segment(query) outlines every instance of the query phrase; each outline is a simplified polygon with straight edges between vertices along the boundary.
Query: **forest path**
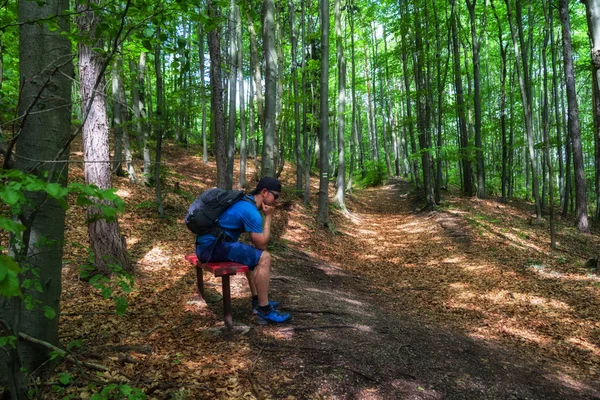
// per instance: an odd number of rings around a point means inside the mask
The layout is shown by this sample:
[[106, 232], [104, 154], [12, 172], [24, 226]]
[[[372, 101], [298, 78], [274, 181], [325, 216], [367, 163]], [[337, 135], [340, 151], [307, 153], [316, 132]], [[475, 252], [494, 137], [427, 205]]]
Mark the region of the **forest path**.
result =
[[[497, 301], [490, 308], [485, 305], [488, 297], [501, 295], [513, 299], [531, 288], [511, 287], [516, 281], [521, 285], [544, 286], [536, 277], [518, 278], [510, 268], [510, 249], [495, 250], [477, 234], [478, 225], [468, 224], [458, 211], [419, 212], [407, 182], [392, 181], [387, 186], [364, 190], [352, 199], [354, 212], [336, 220], [337, 236], [323, 233], [312, 242], [303, 242], [300, 235], [285, 235], [287, 249], [276, 252], [271, 293], [295, 317], [290, 325], [259, 328], [251, 331], [250, 338], [255, 355], [252, 373], [264, 397], [277, 398], [409, 399], [582, 399], [600, 398], [600, 388], [571, 367], [577, 362], [535, 338], [527, 341], [528, 329], [518, 324], [530, 324], [528, 319], [506, 318], [507, 311]], [[273, 376], [282, 377], [279, 383], [266, 388], [260, 384], [272, 380]], [[518, 308], [528, 310], [521, 304], [512, 304]], [[507, 235], [499, 232], [494, 238]]]

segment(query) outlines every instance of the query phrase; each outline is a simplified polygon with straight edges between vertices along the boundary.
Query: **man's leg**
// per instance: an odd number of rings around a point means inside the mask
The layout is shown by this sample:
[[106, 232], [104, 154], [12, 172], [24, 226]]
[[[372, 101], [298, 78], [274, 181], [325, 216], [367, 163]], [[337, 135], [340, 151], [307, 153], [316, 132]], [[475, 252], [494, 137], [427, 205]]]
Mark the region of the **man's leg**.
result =
[[255, 282], [254, 277], [254, 272], [252, 271], [248, 271], [245, 273], [248, 281], [249, 286], [252, 296], [256, 296], [257, 295], [257, 291]]
[[270, 276], [270, 272], [271, 256], [267, 251], [263, 251], [258, 263], [254, 271], [253, 281], [258, 297], [259, 306], [266, 306], [269, 304], [268, 297], [269, 286]]

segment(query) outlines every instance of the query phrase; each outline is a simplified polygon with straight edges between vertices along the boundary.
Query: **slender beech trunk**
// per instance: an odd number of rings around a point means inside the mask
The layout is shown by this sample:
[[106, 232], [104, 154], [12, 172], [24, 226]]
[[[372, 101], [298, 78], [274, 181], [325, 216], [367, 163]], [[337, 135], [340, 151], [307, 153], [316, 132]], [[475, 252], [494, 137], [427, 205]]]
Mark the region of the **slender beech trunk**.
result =
[[240, 7], [236, 6], [235, 12], [236, 26], [236, 38], [238, 42], [237, 51], [237, 79], [239, 86], [240, 130], [240, 166], [239, 187], [243, 189], [246, 185], [246, 174], [247, 152], [247, 139], [245, 121], [245, 99], [243, 73], [243, 54], [242, 27]]
[[568, 108], [568, 124], [572, 142], [573, 154], [573, 160], [575, 176], [576, 223], [579, 231], [583, 233], [589, 233], [590, 229], [587, 211], [586, 186], [583, 155], [582, 148], [575, 83], [575, 75], [573, 63], [572, 46], [568, 8], [568, 0], [559, 0], [559, 13], [562, 25], [563, 59], [566, 85]]
[[[480, 55], [481, 35], [477, 38], [477, 33], [475, 11], [477, 0], [466, 0], [466, 2], [470, 17], [470, 25], [471, 29], [473, 69], [474, 93], [475, 127], [476, 164], [477, 166], [477, 195], [480, 199], [485, 197], [485, 173], [482, 142], [482, 122], [481, 99]], [[481, 33], [485, 32], [485, 27], [481, 27]], [[483, 14], [485, 17], [485, 4]]]
[[419, 133], [419, 144], [420, 148], [423, 174], [423, 182], [425, 193], [426, 206], [430, 208], [435, 206], [435, 196], [431, 165], [431, 156], [429, 150], [431, 146], [429, 127], [429, 115], [427, 95], [427, 86], [424, 68], [426, 63], [425, 56], [426, 58], [422, 36], [423, 32], [421, 22], [421, 10], [416, 6], [413, 13], [414, 18], [415, 34], [415, 41], [416, 61], [414, 66], [417, 95], [417, 125]]
[[295, 17], [295, 6], [293, 0], [288, 0], [288, 5], [290, 24], [291, 58], [291, 77], [293, 89], [294, 117], [294, 157], [296, 164], [296, 193], [298, 197], [302, 194], [303, 186], [302, 182], [303, 176], [303, 172], [301, 127], [300, 124], [300, 101], [298, 88], [297, 55], [297, 45], [298, 39], [296, 34]]
[[263, 20], [263, 40], [265, 71], [265, 107], [263, 139], [263, 145], [261, 171], [261, 176], [269, 176], [274, 177], [276, 172], [275, 157], [275, 131], [277, 80], [277, 55], [275, 47], [275, 8], [273, 0], [264, 0], [262, 12]]
[[120, 79], [119, 61], [116, 57], [113, 61], [113, 67], [111, 72], [112, 88], [113, 121], [114, 143], [114, 152], [112, 170], [117, 176], [125, 176], [125, 172], [123, 168], [123, 122], [124, 122], [122, 113], [123, 105], [120, 100], [119, 96], [120, 90], [120, 86], [122, 83]]
[[[511, 8], [510, 4], [512, 0], [505, 0], [513, 44], [516, 61], [515, 62], [523, 106], [523, 110], [526, 129], [526, 134], [531, 165], [533, 192], [535, 202], [536, 216], [537, 220], [541, 220], [541, 207], [538, 174], [534, 144], [533, 120], [531, 98], [529, 87], [531, 84], [529, 81], [526, 46], [520, 45], [517, 39], [517, 33], [514, 26]], [[520, 0], [516, 0], [516, 22], [518, 26], [519, 33], [522, 33], [522, 21], [520, 17], [521, 11]], [[522, 44], [522, 34], [519, 35]]]
[[594, 90], [594, 94], [593, 99], [594, 103], [595, 127], [594, 135], [595, 153], [595, 184], [596, 206], [595, 218], [600, 218], [600, 0], [582, 0], [586, 7], [586, 13], [588, 24], [588, 29], [590, 40], [590, 51], [592, 74], [592, 78]]
[[461, 71], [460, 63], [459, 42], [456, 23], [457, 15], [455, 11], [456, 5], [456, 0], [452, 0], [452, 7], [451, 23], [454, 66], [454, 72], [456, 96], [456, 102], [459, 133], [458, 132], [461, 158], [463, 189], [464, 193], [469, 196], [473, 196], [472, 177], [472, 168], [468, 149], [469, 141], [467, 129], [464, 96]]
[[253, 72], [257, 109], [258, 117], [262, 131], [264, 132], [265, 124], [264, 105], [261, 70], [258, 54], [256, 33], [254, 23], [250, 14], [247, 14], [248, 25], [248, 29], [250, 40], [250, 51], [251, 69]]
[[[221, 38], [221, 30], [218, 25], [208, 32], [208, 44], [210, 56], [210, 74], [211, 96], [211, 123], [213, 126], [215, 137], [215, 155], [217, 167], [217, 186], [220, 188], [226, 188], [227, 182], [227, 155], [226, 138], [224, 126], [223, 107], [222, 84], [220, 46]], [[206, 4], [208, 17], [218, 21], [220, 17], [218, 8], [213, 5], [212, 0], [207, 0]]]
[[[123, 149], [125, 157], [125, 163], [126, 169], [130, 183], [135, 184], [137, 181], [137, 175], [134, 168], [133, 161], [133, 157], [130, 138], [130, 125], [131, 120], [127, 105], [124, 86], [123, 77], [119, 75], [118, 94], [118, 99], [123, 107], [121, 108], [122, 122], [127, 123], [123, 128]], [[118, 68], [121, 73], [123, 73], [123, 63], [122, 58], [118, 57]]]
[[[164, 218], [164, 208], [162, 202], [160, 172], [162, 152], [162, 141], [164, 129], [163, 110], [164, 106], [163, 91], [164, 93], [163, 84], [160, 41], [158, 40], [155, 46], [155, 62], [154, 62], [156, 78], [156, 109], [155, 118], [157, 122], [156, 131], [156, 141], [154, 174], [155, 190], [155, 199], [159, 216]], [[158, 39], [160, 38], [161, 29], [158, 27], [156, 33]]]
[[329, 219], [328, 215], [329, 205], [328, 201], [329, 183], [329, 115], [328, 110], [329, 74], [329, 0], [320, 0], [319, 2], [321, 21], [321, 58], [320, 81], [320, 131], [319, 135], [320, 149], [320, 175], [318, 211], [317, 222], [324, 227], [329, 225]]
[[202, 105], [201, 133], [203, 149], [203, 162], [208, 164], [208, 151], [206, 129], [206, 106], [207, 100], [206, 95], [205, 72], [205, 50], [204, 46], [205, 42], [205, 36], [203, 24], [199, 22], [198, 29], [198, 36], [199, 60], [200, 82], [200, 94]]
[[563, 205], [564, 197], [565, 180], [564, 167], [562, 129], [563, 118], [560, 109], [560, 104], [558, 94], [558, 84], [557, 57], [556, 52], [557, 52], [554, 37], [553, 12], [552, 7], [549, 12], [550, 36], [550, 46], [551, 52], [553, 103], [554, 103], [554, 124], [556, 127], [557, 157], [559, 165], [559, 188], [560, 198], [559, 203]]
[[542, 129], [545, 146], [545, 158], [548, 170], [549, 202], [550, 226], [551, 248], [555, 249], [556, 245], [554, 219], [554, 197], [553, 174], [552, 162], [550, 155], [550, 148], [549, 133], [550, 129], [549, 122], [548, 78], [547, 63], [547, 48], [549, 41], [549, 32], [552, 28], [551, 24], [551, 19], [548, 15], [551, 11], [548, 4], [544, 4], [545, 24], [544, 39], [544, 43], [542, 47], [542, 75], [543, 86]]
[[303, 202], [307, 206], [310, 201], [310, 182], [311, 160], [312, 156], [310, 151], [312, 143], [310, 132], [313, 130], [309, 127], [308, 116], [308, 111], [313, 98], [307, 95], [307, 54], [309, 54], [310, 46], [307, 46], [306, 39], [306, 27], [307, 23], [306, 18], [306, 1], [301, 1], [301, 16], [302, 54], [302, 93], [304, 94], [303, 99], [303, 120], [302, 124], [304, 132], [304, 179], [305, 183], [304, 187]]
[[235, 147], [236, 128], [237, 116], [237, 108], [236, 104], [237, 98], [237, 40], [236, 35], [235, 6], [235, 0], [230, 0], [230, 9], [228, 25], [229, 37], [229, 64], [230, 68], [229, 79], [229, 107], [227, 143], [227, 164], [226, 189], [231, 189], [233, 186], [233, 174]]
[[491, 6], [498, 25], [498, 41], [500, 49], [501, 59], [500, 92], [500, 101], [499, 105], [501, 132], [502, 164], [501, 180], [502, 194], [502, 202], [507, 202], [508, 198], [508, 189], [510, 182], [510, 178], [508, 164], [508, 154], [509, 150], [507, 140], [506, 111], [506, 89], [507, 67], [507, 51], [508, 43], [504, 46], [503, 37], [502, 24], [498, 15], [497, 14], [492, 0], [491, 2]]
[[354, 17], [355, 11], [353, 1], [351, 0], [348, 4], [347, 12], [349, 13], [349, 17], [351, 41], [352, 84], [351, 86], [352, 94], [352, 109], [351, 132], [351, 136], [352, 138], [350, 148], [350, 168], [348, 186], [348, 188], [351, 192], [353, 184], [353, 178], [355, 173], [357, 160], [356, 152], [359, 150], [358, 142], [356, 110], [356, 105], [357, 101], [356, 96], [356, 65], [355, 50], [354, 27]]
[[336, 50], [338, 66], [338, 108], [337, 113], [338, 147], [338, 166], [335, 202], [343, 209], [345, 209], [345, 139], [344, 134], [345, 128], [346, 76], [346, 62], [343, 50], [341, 22], [341, 13], [340, 0], [335, 0], [335, 24]]

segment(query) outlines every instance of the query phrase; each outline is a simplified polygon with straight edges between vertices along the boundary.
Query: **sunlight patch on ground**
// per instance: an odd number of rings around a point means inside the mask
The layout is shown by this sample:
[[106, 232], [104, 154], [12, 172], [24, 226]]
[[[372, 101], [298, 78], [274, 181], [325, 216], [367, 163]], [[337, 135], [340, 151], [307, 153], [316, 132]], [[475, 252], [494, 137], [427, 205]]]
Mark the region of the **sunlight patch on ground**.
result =
[[142, 269], [148, 271], [158, 270], [169, 266], [170, 257], [161, 247], [156, 246], [146, 253], [142, 259], [140, 259], [139, 263]]
[[595, 355], [596, 356], [600, 356], [600, 349], [595, 345], [591, 343], [583, 338], [577, 337], [573, 337], [568, 339], [568, 342], [577, 347], [581, 349], [589, 352]]
[[442, 263], [455, 264], [461, 263], [465, 261], [465, 257], [463, 256], [455, 256], [457, 257], [452, 257], [443, 259], [442, 262]]
[[564, 386], [580, 391], [591, 390], [589, 386], [579, 381], [567, 374], [562, 372], [559, 372], [555, 375], [546, 376], [546, 378], [552, 381], [557, 381]]
[[371, 230], [363, 229], [358, 229], [358, 233], [361, 234], [369, 236], [378, 235], [379, 235], [379, 232]]
[[118, 196], [126, 198], [131, 196], [131, 192], [130, 191], [123, 188], [119, 188], [116, 193]]
[[496, 304], [512, 304], [516, 303], [524, 305], [532, 305], [542, 309], [548, 310], [551, 309], [567, 311], [571, 311], [571, 307], [567, 303], [553, 299], [549, 299], [542, 297], [524, 293], [510, 292], [506, 290], [497, 290], [481, 296], [484, 298]]
[[461, 266], [463, 270], [468, 271], [475, 272], [475, 271], [479, 272], [484, 271], [489, 271], [493, 270], [493, 267], [489, 265], [485, 264], [465, 264]]
[[127, 247], [130, 248], [140, 242], [141, 238], [136, 236], [129, 236], [131, 237], [127, 237], [126, 242], [127, 240]]
[[549, 338], [540, 334], [536, 334], [536, 333], [530, 330], [525, 329], [511, 326], [505, 325], [501, 327], [501, 331], [505, 333], [519, 338], [523, 340], [536, 343], [540, 345], [548, 345], [553, 341]]
[[527, 266], [529, 270], [544, 278], [558, 279], [562, 280], [580, 282], [600, 282], [600, 276], [588, 274], [584, 275], [580, 274], [571, 274], [563, 273], [555, 271], [545, 265], [537, 264]]

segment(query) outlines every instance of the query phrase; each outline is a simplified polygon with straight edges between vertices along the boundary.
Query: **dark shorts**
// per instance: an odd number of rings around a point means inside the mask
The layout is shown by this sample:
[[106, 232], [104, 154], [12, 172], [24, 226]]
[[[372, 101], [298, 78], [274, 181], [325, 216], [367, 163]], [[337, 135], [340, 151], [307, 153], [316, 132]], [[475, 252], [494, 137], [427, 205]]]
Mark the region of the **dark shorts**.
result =
[[262, 255], [263, 251], [249, 245], [237, 241], [235, 242], [222, 242], [204, 247], [197, 244], [196, 249], [196, 254], [201, 262], [206, 262], [231, 261], [246, 265], [253, 271], [257, 265]]

